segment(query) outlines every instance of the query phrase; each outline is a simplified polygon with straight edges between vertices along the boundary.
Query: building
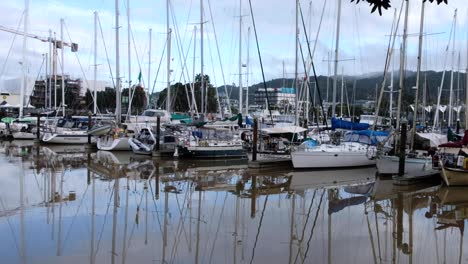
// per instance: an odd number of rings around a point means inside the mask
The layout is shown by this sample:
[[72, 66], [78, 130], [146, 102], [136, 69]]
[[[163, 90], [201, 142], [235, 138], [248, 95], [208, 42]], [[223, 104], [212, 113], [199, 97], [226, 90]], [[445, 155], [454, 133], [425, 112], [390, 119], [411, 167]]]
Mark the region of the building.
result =
[[[52, 108], [55, 106], [60, 107], [62, 100], [62, 91], [61, 86], [62, 80], [62, 76], [57, 75], [57, 81], [53, 77], [35, 81], [34, 89], [31, 95], [29, 104], [37, 108]], [[81, 104], [83, 100], [82, 89], [82, 79], [71, 79], [69, 75], [64, 75], [65, 89], [65, 103], [68, 109], [79, 109]], [[53, 87], [56, 82], [56, 88], [49, 91], [49, 87]], [[51, 82], [51, 85], [48, 83]], [[54, 93], [57, 92], [57, 95]]]
[[[272, 106], [283, 107], [287, 105], [294, 106], [296, 101], [295, 88], [287, 88], [283, 87], [281, 88], [267, 88], [269, 104]], [[266, 105], [266, 96], [265, 89], [259, 88], [255, 93], [255, 103], [258, 105]]]

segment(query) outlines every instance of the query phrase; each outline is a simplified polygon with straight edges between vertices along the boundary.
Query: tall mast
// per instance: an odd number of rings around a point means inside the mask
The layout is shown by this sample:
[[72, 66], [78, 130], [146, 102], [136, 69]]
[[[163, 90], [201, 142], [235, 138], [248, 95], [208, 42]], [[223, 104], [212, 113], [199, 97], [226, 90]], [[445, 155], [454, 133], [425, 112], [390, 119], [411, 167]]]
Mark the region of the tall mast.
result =
[[115, 110], [116, 118], [116, 123], [119, 124], [121, 123], [121, 94], [120, 87], [121, 89], [120, 68], [120, 63], [119, 36], [119, 0], [115, 0], [115, 20], [116, 28], [115, 26], [116, 36], [116, 112]]
[[56, 112], [57, 108], [57, 43], [56, 32], [54, 32], [54, 36], [53, 53], [53, 66], [54, 84], [54, 109]]
[[334, 78], [332, 96], [333, 96], [332, 101], [332, 117], [335, 117], [336, 111], [336, 96], [338, 72], [339, 45], [340, 27], [341, 7], [341, 0], [337, 0], [338, 4], [337, 16], [336, 39], [335, 51], [334, 72]]
[[127, 39], [128, 43], [127, 47], [128, 65], [128, 107], [127, 111], [128, 115], [131, 115], [131, 110], [133, 97], [134, 93], [131, 92], [132, 83], [131, 68], [131, 36], [130, 15], [130, 0], [127, 0]]
[[[48, 85], [46, 80], [45, 84], [45, 88], [44, 95], [45, 95], [44, 108], [47, 108], [48, 98]], [[48, 69], [48, 53], [44, 53], [46, 54], [43, 54], [45, 62], [45, 73], [46, 79], [47, 81]]]
[[433, 126], [432, 130], [434, 131], [437, 125], [438, 125], [439, 117], [439, 109], [441, 101], [442, 90], [445, 79], [445, 77], [446, 69], [445, 71], [450, 44], [452, 40], [452, 34], [455, 28], [455, 25], [457, 10], [455, 10], [454, 15], [454, 17], [451, 30], [449, 37], [449, 41], [445, 49], [446, 54], [445, 54], [443, 66], [443, 71], [441, 80], [438, 92], [437, 102], [436, 109], [434, 117]]
[[[196, 44], [197, 28], [198, 27], [194, 26], [194, 35], [193, 40], [194, 38], [193, 57], [193, 65], [192, 72], [193, 76], [192, 77], [193, 83], [191, 87], [192, 100], [191, 109], [191, 113], [194, 109], [197, 116], [199, 119], [199, 114], [195, 96], [195, 72], [196, 48]], [[193, 113], [191, 116], [193, 117]], [[226, 95], [227, 97], [227, 92]]]
[[171, 100], [170, 81], [170, 72], [171, 74], [170, 65], [170, 60], [171, 54], [170, 56], [171, 44], [171, 31], [169, 21], [169, 12], [170, 0], [166, 0], [166, 9], [167, 15], [166, 13], [167, 23], [167, 89], [166, 106], [166, 110], [171, 113]]
[[454, 71], [455, 51], [456, 31], [456, 25], [457, 13], [457, 9], [455, 9], [454, 22], [453, 33], [452, 52], [452, 61], [451, 80], [450, 87], [448, 113], [448, 126], [449, 128], [452, 124], [452, 120], [453, 102], [453, 96], [454, 76]]
[[[467, 58], [466, 73], [465, 77], [466, 81], [465, 94], [465, 130], [467, 130], [468, 128], [468, 42], [467, 44]], [[467, 37], [468, 35], [468, 30], [467, 32]]]
[[399, 86], [399, 90], [397, 108], [397, 116], [396, 127], [399, 131], [400, 124], [401, 110], [401, 104], [402, 96], [404, 88], [404, 71], [405, 65], [407, 37], [408, 17], [409, 1], [406, 1], [405, 8], [405, 17], [404, 21], [403, 38], [403, 42], [401, 46], [400, 63], [400, 73]]
[[344, 97], [344, 70], [342, 66], [341, 84], [341, 90], [340, 97], [341, 95], [340, 106], [340, 117], [343, 118], [343, 113]]
[[415, 89], [415, 98], [412, 127], [412, 132], [411, 149], [414, 150], [414, 145], [416, 130], [416, 123], [418, 110], [419, 88], [420, 79], [421, 65], [422, 47], [423, 41], [424, 19], [424, 10], [425, 4], [426, 3], [422, 2], [421, 12], [420, 25], [419, 40], [417, 64], [416, 86]]
[[23, 117], [24, 103], [25, 90], [27, 86], [27, 55], [26, 57], [27, 41], [28, 22], [29, 12], [29, 0], [25, 0], [24, 19], [23, 41], [22, 56], [22, 68], [23, 74], [22, 78], [23, 78], [21, 87], [20, 96], [20, 103], [19, 118]]
[[60, 19], [61, 29], [61, 60], [62, 58], [61, 65], [61, 77], [62, 95], [62, 99], [61, 103], [62, 107], [62, 113], [65, 118], [65, 83], [64, 64], [64, 44], [63, 46], [64, 40], [64, 34], [63, 30], [64, 24], [64, 18]]
[[201, 60], [200, 58], [201, 64], [201, 74], [200, 78], [201, 84], [200, 88], [202, 97], [201, 98], [201, 110], [205, 115], [206, 113], [206, 106], [207, 102], [205, 102], [205, 98], [204, 79], [204, 53], [203, 55], [204, 47], [203, 38], [204, 34], [204, 30], [203, 11], [203, 0], [200, 0], [200, 38], [201, 48], [200, 46], [201, 52]]
[[239, 66], [238, 64], [239, 70], [239, 113], [243, 113], [243, 93], [242, 88], [243, 90], [242, 83], [242, 0], [239, 0], [239, 48], [239, 56], [238, 60]]
[[[52, 108], [52, 84], [53, 68], [52, 63], [53, 65], [53, 56], [54, 58], [53, 51], [53, 45], [52, 41], [49, 41], [49, 72], [48, 83], [49, 89], [48, 87], [49, 97], [49, 109]], [[49, 39], [52, 40], [52, 31], [53, 30], [49, 29]]]
[[[392, 109], [393, 111], [393, 96], [394, 78], [394, 70], [392, 66], [391, 77], [391, 79], [389, 89], [389, 116], [391, 121], [393, 117]], [[394, 61], [392, 61], [392, 65], [394, 65]], [[392, 55], [393, 57], [393, 53], [392, 51]]]
[[149, 93], [151, 85], [151, 79], [150, 81], [151, 73], [151, 64], [152, 56], [151, 58], [152, 44], [152, 30], [150, 27], [149, 32], [149, 48], [148, 61], [149, 59], [148, 66], [148, 75], [147, 84], [148, 82], [146, 96], [147, 101], [147, 105], [149, 105]]
[[250, 27], [248, 27], [248, 33], [247, 50], [247, 54], [246, 73], [246, 112], [245, 110], [246, 115], [248, 115], [249, 103], [249, 70], [250, 64], [249, 66], [250, 60], [250, 55], [249, 51], [250, 41]]
[[97, 71], [97, 33], [98, 27], [97, 29], [98, 18], [98, 14], [95, 10], [94, 15], [94, 62], [94, 71], [93, 76], [94, 74], [93, 81], [93, 114], [97, 114], [97, 91], [96, 87]]
[[299, 54], [298, 56], [299, 42], [299, 0], [296, 0], [296, 16], [295, 21], [296, 23], [295, 28], [296, 26], [295, 43], [295, 95], [296, 96], [295, 101], [295, 125], [298, 126], [299, 124], [299, 86], [298, 81], [299, 83], [298, 76], [298, 60]]

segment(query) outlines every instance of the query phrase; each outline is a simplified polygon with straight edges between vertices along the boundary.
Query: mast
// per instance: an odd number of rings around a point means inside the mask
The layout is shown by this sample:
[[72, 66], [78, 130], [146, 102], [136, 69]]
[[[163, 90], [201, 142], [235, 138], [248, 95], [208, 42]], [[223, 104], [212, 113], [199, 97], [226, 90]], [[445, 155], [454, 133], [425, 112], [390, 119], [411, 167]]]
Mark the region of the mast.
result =
[[299, 54], [298, 56], [299, 42], [299, 0], [296, 0], [296, 16], [295, 20], [296, 24], [295, 45], [295, 97], [296, 95], [295, 102], [295, 125], [298, 126], [299, 124], [299, 86], [298, 81], [299, 83], [298, 76], [298, 60]]
[[148, 61], [149, 59], [148, 68], [148, 75], [147, 84], [148, 82], [147, 89], [146, 97], [147, 99], [147, 105], [149, 105], [149, 90], [151, 86], [151, 82], [150, 78], [151, 74], [151, 62], [152, 56], [151, 58], [152, 44], [152, 28], [150, 28], [149, 31], [149, 48]]
[[243, 93], [242, 88], [243, 90], [242, 83], [242, 0], [239, 0], [239, 6], [240, 4], [239, 11], [239, 63], [238, 61], [239, 65], [238, 64], [239, 70], [239, 113], [243, 114], [242, 113], [243, 107]]
[[449, 109], [448, 118], [448, 126], [449, 128], [452, 124], [452, 120], [453, 102], [453, 96], [454, 76], [454, 71], [455, 51], [456, 31], [457, 10], [458, 9], [455, 9], [453, 32], [452, 52], [452, 63], [451, 76], [450, 89], [449, 98], [449, 102], [448, 111]]
[[250, 64], [249, 66], [250, 60], [250, 55], [249, 51], [250, 41], [250, 33], [251, 28], [249, 27], [248, 27], [248, 33], [247, 50], [247, 54], [246, 73], [246, 111], [245, 111], [247, 116], [248, 115], [249, 105], [249, 70]]
[[457, 82], [456, 99], [456, 113], [457, 111], [456, 120], [457, 122], [461, 120], [459, 120], [460, 114], [460, 99], [459, 95], [460, 91], [460, 75], [461, 53], [459, 50], [458, 54], [458, 58], [457, 73]]
[[115, 26], [116, 36], [116, 111], [115, 109], [116, 121], [118, 126], [121, 122], [121, 92], [120, 88], [121, 84], [120, 75], [120, 59], [119, 54], [120, 56], [119, 41], [119, 0], [115, 0], [115, 20], [116, 28]]
[[455, 10], [454, 15], [452, 26], [449, 37], [449, 41], [445, 49], [446, 54], [445, 54], [443, 67], [444, 69], [441, 80], [438, 92], [437, 102], [432, 131], [433, 130], [434, 131], [439, 119], [439, 110], [440, 104], [443, 85], [445, 80], [445, 76], [446, 70], [445, 70], [450, 44], [452, 40], [452, 34], [454, 30], [455, 26], [456, 16], [457, 10]]
[[336, 111], [336, 96], [338, 72], [339, 45], [340, 27], [341, 7], [341, 0], [337, 0], [338, 4], [337, 16], [336, 39], [335, 53], [334, 70], [334, 77], [332, 93], [333, 98], [332, 99], [332, 117], [335, 117]]
[[[53, 68], [52, 63], [53, 65], [53, 56], [54, 58], [53, 51], [53, 46], [52, 41], [49, 41], [49, 70], [48, 83], [49, 89], [48, 87], [49, 97], [49, 109], [52, 108], [52, 82]], [[49, 29], [49, 39], [52, 40], [52, 31], [53, 30]]]
[[399, 86], [399, 90], [397, 108], [397, 116], [396, 127], [398, 131], [400, 128], [401, 106], [402, 96], [404, 88], [404, 77], [405, 59], [407, 39], [408, 16], [409, 10], [408, 12], [409, 6], [409, 1], [406, 1], [405, 8], [405, 17], [404, 21], [403, 38], [403, 42], [401, 46], [400, 63], [400, 73]]
[[54, 32], [54, 36], [53, 53], [53, 66], [54, 84], [54, 110], [57, 110], [57, 45], [56, 32]]
[[200, 78], [201, 84], [200, 88], [201, 90], [201, 110], [205, 115], [206, 113], [206, 104], [205, 99], [204, 80], [204, 53], [203, 55], [204, 47], [203, 38], [204, 34], [203, 9], [203, 0], [200, 0], [200, 36], [201, 40], [200, 41], [201, 45], [200, 50], [201, 48], [201, 74]]
[[[195, 108], [195, 112], [197, 115], [198, 118], [199, 116], [199, 114], [195, 96], [195, 69], [196, 51], [196, 38], [197, 28], [198, 27], [194, 26], [194, 38], [193, 36], [194, 41], [193, 60], [193, 65], [192, 72], [193, 76], [192, 81], [193, 79], [193, 85], [191, 86], [192, 100], [192, 104], [191, 111], [193, 111], [193, 105]], [[227, 97], [227, 92], [226, 95]], [[193, 113], [192, 116], [193, 118]], [[203, 101], [203, 98], [202, 99]]]
[[128, 43], [127, 47], [128, 65], [128, 105], [127, 114], [131, 116], [131, 111], [133, 95], [134, 93], [131, 92], [132, 85], [131, 68], [131, 36], [130, 15], [130, 0], [127, 0], [127, 39]]
[[[394, 71], [392, 67], [391, 78], [389, 89], [389, 117], [391, 121], [393, 117], [392, 109], [393, 111], [393, 96], [394, 78]], [[392, 64], [394, 65], [394, 63], [392, 60]], [[393, 56], [393, 51], [392, 54]], [[392, 122], [391, 123], [392, 125]]]
[[61, 76], [62, 96], [61, 104], [62, 106], [62, 112], [64, 118], [65, 116], [65, 105], [66, 107], [65, 100], [65, 83], [64, 64], [64, 44], [63, 46], [64, 40], [64, 35], [63, 31], [64, 23], [64, 19], [62, 18], [60, 19], [61, 29], [61, 60], [62, 58], [61, 65], [61, 72], [62, 76]]
[[27, 86], [27, 58], [26, 54], [27, 44], [28, 19], [29, 13], [29, 0], [25, 0], [24, 21], [23, 39], [22, 56], [22, 68], [23, 74], [22, 79], [23, 77], [20, 93], [20, 103], [19, 118], [23, 117], [24, 106], [24, 102], [25, 90]]
[[[467, 130], [468, 128], [468, 42], [467, 45], [467, 60], [465, 80], [466, 80], [465, 95], [465, 130]], [[468, 30], [467, 32], [467, 37], [468, 35]]]
[[170, 72], [171, 74], [170, 65], [170, 60], [171, 54], [170, 56], [171, 44], [171, 31], [169, 23], [169, 10], [170, 0], [166, 0], [166, 9], [167, 15], [166, 13], [167, 23], [167, 88], [166, 107], [166, 111], [171, 112], [171, 100], [170, 81]]
[[341, 93], [340, 108], [340, 117], [343, 118], [343, 112], [344, 96], [344, 68], [342, 67], [341, 84], [341, 91], [340, 95]]
[[[422, 47], [423, 41], [424, 19], [424, 12], [425, 2], [422, 2], [421, 12], [420, 25], [419, 40], [417, 64], [416, 86], [415, 89], [415, 98], [412, 127], [411, 144], [411, 148], [414, 152], [414, 145], [416, 130], [416, 123], [418, 110], [419, 88], [420, 79], [421, 65]], [[453, 75], [453, 70], [452, 73]]]
[[97, 38], [98, 30], [97, 26], [98, 20], [98, 14], [96, 10], [94, 13], [94, 60], [94, 71], [93, 76], [94, 74], [93, 83], [93, 109], [93, 114], [96, 115], [97, 113], [97, 91], [96, 87], [97, 71]]
[[[47, 53], [43, 54], [45, 62], [45, 73], [46, 79], [47, 81], [48, 69], [48, 59], [49, 55], [50, 54]], [[45, 99], [44, 104], [44, 108], [47, 108], [48, 98], [48, 85], [46, 81], [45, 88], [44, 97]]]

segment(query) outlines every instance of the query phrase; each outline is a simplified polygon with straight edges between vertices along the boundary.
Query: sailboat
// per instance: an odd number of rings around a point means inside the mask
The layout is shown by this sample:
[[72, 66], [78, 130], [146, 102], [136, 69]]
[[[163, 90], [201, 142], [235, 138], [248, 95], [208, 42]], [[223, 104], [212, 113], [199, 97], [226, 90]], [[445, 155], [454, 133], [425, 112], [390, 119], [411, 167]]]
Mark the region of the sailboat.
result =
[[[72, 118], [70, 119], [60, 119], [56, 121], [56, 123], [45, 127], [44, 132], [41, 139], [43, 143], [56, 144], [86, 144], [88, 141], [88, 137], [87, 128], [88, 120], [79, 118]], [[96, 142], [95, 141], [92, 137], [92, 142]]]
[[[465, 105], [465, 135], [462, 141], [457, 143], [453, 144], [454, 149], [459, 149], [458, 156], [452, 155], [448, 155], [440, 160], [440, 165], [442, 169], [441, 175], [443, 179], [447, 186], [457, 186], [468, 185], [468, 169], [466, 165], [466, 161], [467, 151], [465, 151], [468, 144], [468, 107]], [[468, 104], [468, 77], [466, 80], [466, 93], [465, 104]], [[468, 58], [467, 60], [467, 75], [468, 73]], [[468, 51], [468, 44], [467, 49]]]
[[[119, 37], [119, 10], [118, 1], [116, 1], [116, 15], [115, 13], [116, 23], [115, 33], [116, 39], [116, 105], [116, 109], [115, 113], [116, 117], [116, 126], [108, 135], [102, 136], [97, 139], [97, 147], [99, 150], [110, 151], [116, 151], [131, 150], [129, 142], [130, 135], [135, 131], [131, 129], [126, 125], [121, 126], [121, 89], [120, 62], [120, 53], [119, 46], [120, 48]], [[130, 37], [130, 28], [129, 30], [129, 41], [128, 45], [131, 46]]]
[[[375, 166], [375, 161], [376, 149], [375, 145], [380, 139], [382, 134], [368, 130], [366, 131], [355, 131], [347, 132], [343, 141], [340, 139], [342, 134], [338, 133], [334, 133], [334, 142], [322, 144], [317, 141], [307, 141], [303, 143], [294, 151], [291, 154], [292, 161], [294, 168], [339, 168], [350, 167]], [[337, 17], [335, 51], [333, 92], [332, 115], [335, 118], [336, 103], [336, 93], [338, 81], [339, 42], [340, 32], [341, 0], [338, 0], [337, 11], [338, 15]], [[333, 118], [332, 126], [336, 125], [337, 128], [350, 129], [356, 129], [353, 123], [344, 121], [342, 116], [340, 119]], [[367, 129], [369, 125], [364, 128], [358, 127], [357, 130]], [[341, 98], [343, 106], [343, 95]], [[344, 126], [349, 125], [349, 127], [339, 127]]]
[[[432, 157], [428, 155], [424, 156], [416, 154], [409, 154], [405, 159], [405, 174], [419, 177], [437, 174], [439, 171], [432, 169]], [[416, 132], [416, 124], [418, 108], [418, 92], [421, 69], [421, 63], [422, 49], [423, 35], [424, 13], [424, 3], [422, 3], [419, 39], [417, 73], [416, 79], [415, 100], [411, 139], [411, 147], [414, 152]], [[380, 175], [396, 175], [399, 171], [399, 160], [398, 156], [382, 155], [377, 158], [376, 166]], [[404, 74], [403, 68], [405, 64], [405, 54], [407, 34], [408, 18], [408, 3], [406, 3], [405, 19], [401, 61], [400, 66], [400, 90], [398, 106], [400, 110], [404, 81], [403, 83]], [[401, 116], [397, 116], [398, 121]]]

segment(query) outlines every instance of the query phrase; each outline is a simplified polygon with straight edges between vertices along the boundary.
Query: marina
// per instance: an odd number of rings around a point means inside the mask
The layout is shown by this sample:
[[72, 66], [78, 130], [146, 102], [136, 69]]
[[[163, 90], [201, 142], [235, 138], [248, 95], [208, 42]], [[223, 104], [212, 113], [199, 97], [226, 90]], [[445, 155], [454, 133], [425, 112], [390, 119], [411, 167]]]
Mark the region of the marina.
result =
[[249, 0], [224, 1], [126, 0], [62, 3], [46, 0], [26, 0], [22, 3], [0, 2], [0, 29], [0, 57], [3, 64], [0, 68], [0, 254], [2, 263], [280, 263], [468, 263], [467, 247], [464, 242], [464, 228], [468, 215], [468, 44], [466, 40], [468, 10], [459, 10], [463, 0], [360, 0], [274, 1], [268, 4]]

